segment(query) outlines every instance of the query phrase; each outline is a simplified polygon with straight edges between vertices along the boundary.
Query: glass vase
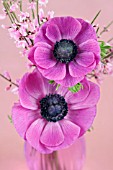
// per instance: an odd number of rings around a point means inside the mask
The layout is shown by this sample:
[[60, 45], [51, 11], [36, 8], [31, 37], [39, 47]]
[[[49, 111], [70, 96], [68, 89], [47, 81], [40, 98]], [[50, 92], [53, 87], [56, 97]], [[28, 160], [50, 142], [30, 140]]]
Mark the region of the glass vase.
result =
[[77, 139], [75, 143], [71, 146], [68, 148], [56, 151], [50, 154], [42, 154], [40, 153], [36, 150], [30, 145], [29, 145], [27, 141], [25, 144], [25, 154], [26, 160], [28, 164], [29, 170], [82, 170], [84, 164], [85, 156], [85, 142], [84, 137], [80, 137], [82, 138]]

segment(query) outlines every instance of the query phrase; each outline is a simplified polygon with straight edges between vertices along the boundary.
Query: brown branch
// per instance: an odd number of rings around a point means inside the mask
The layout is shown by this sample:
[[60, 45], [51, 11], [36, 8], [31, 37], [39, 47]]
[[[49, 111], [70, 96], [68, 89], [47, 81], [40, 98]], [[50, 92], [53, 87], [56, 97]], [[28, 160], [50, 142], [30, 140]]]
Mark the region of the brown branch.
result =
[[15, 86], [18, 87], [19, 87], [19, 85], [15, 83], [10, 79], [6, 78], [3, 74], [0, 73], [0, 77], [4, 78], [6, 81], [10, 82], [10, 84]]

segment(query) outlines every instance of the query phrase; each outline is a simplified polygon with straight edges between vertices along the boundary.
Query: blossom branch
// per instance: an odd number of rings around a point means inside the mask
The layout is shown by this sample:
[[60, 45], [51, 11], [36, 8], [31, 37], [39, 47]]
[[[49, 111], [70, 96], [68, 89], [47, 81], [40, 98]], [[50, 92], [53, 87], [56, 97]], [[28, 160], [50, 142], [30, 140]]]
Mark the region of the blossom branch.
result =
[[15, 23], [15, 19], [18, 23], [19, 21], [16, 15], [13, 11], [11, 13], [10, 8], [10, 4], [7, 3], [9, 2], [3, 1], [3, 5], [6, 11], [7, 15], [8, 15], [11, 22], [11, 23]]
[[3, 5], [6, 11], [7, 15], [8, 15], [11, 22], [12, 24], [13, 22], [13, 20], [11, 15], [7, 7], [7, 5], [5, 1], [4, 0]]
[[2, 74], [0, 72], [0, 77], [4, 78], [6, 81], [10, 82], [10, 84], [15, 86], [18, 87], [19, 87], [18, 84], [14, 83], [11, 79], [9, 79]]
[[[13, 11], [10, 11], [10, 6], [7, 2], [7, 5], [8, 9], [11, 14], [13, 19], [14, 19], [15, 22], [15, 19], [18, 23], [19, 21], [16, 15]], [[12, 3], [11, 4], [12, 6]]]
[[101, 36], [104, 32], [108, 31], [108, 29], [113, 23], [113, 21], [112, 21], [105, 27], [104, 28], [100, 33]]

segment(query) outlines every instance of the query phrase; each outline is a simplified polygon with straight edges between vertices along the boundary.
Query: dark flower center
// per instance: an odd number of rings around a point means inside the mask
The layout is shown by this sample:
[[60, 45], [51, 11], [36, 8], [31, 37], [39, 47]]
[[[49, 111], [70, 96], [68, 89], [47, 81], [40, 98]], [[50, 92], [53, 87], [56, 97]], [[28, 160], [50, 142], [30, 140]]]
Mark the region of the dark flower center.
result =
[[52, 94], [48, 95], [40, 101], [41, 111], [41, 113], [42, 117], [51, 122], [56, 122], [62, 119], [66, 116], [68, 111], [68, 107], [66, 102], [63, 96], [62, 96], [58, 94]]
[[56, 42], [56, 44], [55, 44], [53, 53], [55, 58], [59, 61], [63, 63], [67, 63], [66, 64], [73, 60], [76, 56], [78, 52], [77, 51], [77, 47], [75, 43], [71, 40], [62, 39], [62, 40], [59, 41], [61, 42]]

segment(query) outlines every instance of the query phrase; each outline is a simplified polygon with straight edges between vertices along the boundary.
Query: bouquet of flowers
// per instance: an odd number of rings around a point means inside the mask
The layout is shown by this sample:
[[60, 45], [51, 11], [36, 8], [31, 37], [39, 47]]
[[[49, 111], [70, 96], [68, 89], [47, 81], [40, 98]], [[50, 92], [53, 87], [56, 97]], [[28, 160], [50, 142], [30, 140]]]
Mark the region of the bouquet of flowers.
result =
[[[83, 163], [84, 148], [81, 152], [77, 145], [78, 151], [74, 151], [79, 155], [82, 151], [78, 166], [78, 160], [67, 167], [61, 160], [59, 153], [60, 151], [64, 151], [69, 148], [76, 145], [78, 141], [83, 142], [83, 135], [92, 128], [92, 124], [96, 115], [97, 109], [97, 105], [100, 95], [99, 87], [97, 84], [102, 82], [103, 78], [103, 75], [112, 75], [113, 71], [113, 53], [111, 39], [106, 42], [102, 41], [102, 34], [107, 31], [112, 22], [111, 22], [100, 32], [100, 26], [95, 24], [95, 21], [101, 12], [100, 10], [91, 22], [86, 21], [80, 18], [75, 18], [71, 16], [63, 17], [54, 17], [54, 11], [48, 11], [47, 15], [45, 15], [44, 10], [49, 0], [28, 0], [26, 9], [23, 8], [24, 1], [20, 0], [2, 0], [3, 10], [3, 14], [0, 15], [0, 19], [6, 19], [8, 16], [10, 20], [10, 26], [2, 25], [3, 28], [8, 30], [9, 34], [16, 44], [16, 47], [21, 49], [21, 55], [25, 56], [28, 60], [29, 71], [23, 75], [21, 79], [17, 79], [14, 83], [9, 73], [10, 72], [0, 73], [0, 76], [9, 82], [9, 86], [5, 88], [14, 92], [18, 95], [19, 100], [12, 106], [12, 115], [8, 117], [12, 122], [18, 133], [25, 141], [25, 147], [26, 157], [29, 164], [30, 170], [81, 170]], [[92, 82], [91, 79], [94, 79], [98, 82], [96, 83]]]

